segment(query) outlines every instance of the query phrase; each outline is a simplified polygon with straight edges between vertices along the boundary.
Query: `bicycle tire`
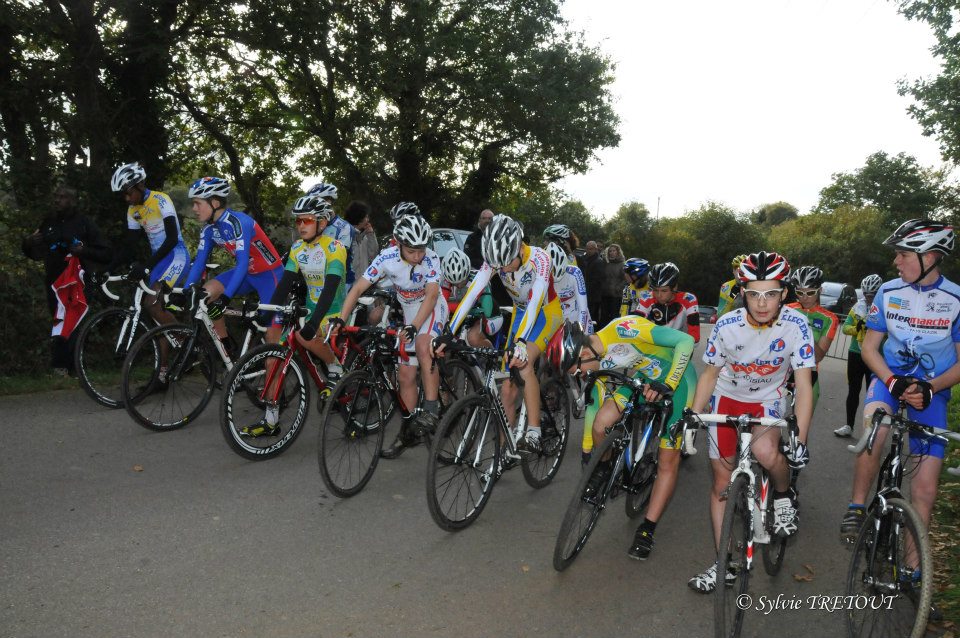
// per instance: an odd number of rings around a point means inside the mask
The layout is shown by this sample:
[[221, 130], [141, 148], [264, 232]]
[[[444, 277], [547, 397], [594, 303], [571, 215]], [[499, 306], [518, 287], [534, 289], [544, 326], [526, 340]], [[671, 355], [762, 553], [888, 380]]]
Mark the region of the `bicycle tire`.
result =
[[[855, 542], [847, 576], [846, 595], [851, 596], [866, 596], [868, 601], [884, 594], [893, 598], [882, 599], [877, 610], [869, 603], [863, 610], [851, 609], [845, 613], [849, 636], [880, 635], [920, 637], [925, 636], [932, 599], [933, 561], [925, 526], [912, 505], [904, 499], [892, 498], [887, 500], [887, 510], [879, 514], [875, 505], [871, 508]], [[901, 553], [907, 551], [907, 537], [918, 550], [920, 578], [919, 583], [903, 577], [914, 570]], [[900, 539], [901, 530], [909, 535]]]
[[435, 523], [445, 531], [459, 531], [471, 525], [482, 512], [489, 500], [496, 482], [500, 455], [500, 437], [502, 429], [488, 395], [483, 392], [477, 392], [457, 400], [444, 414], [431, 445], [426, 478], [426, 492], [429, 511]]
[[521, 459], [521, 468], [526, 482], [532, 487], [538, 489], [543, 488], [551, 482], [558, 472], [563, 460], [569, 436], [571, 415], [566, 386], [555, 377], [550, 377], [540, 386], [541, 398], [541, 450], [535, 454], [523, 455]]
[[[714, 594], [715, 637], [720, 638], [731, 638], [739, 636], [742, 628], [745, 610], [740, 608], [737, 603], [740, 596], [747, 593], [750, 577], [748, 550], [752, 535], [752, 531], [747, 477], [741, 474], [730, 484], [723, 517], [717, 561], [717, 587]], [[737, 579], [734, 587], [725, 586], [726, 571], [728, 566], [735, 571]]]
[[381, 400], [381, 391], [369, 370], [364, 369], [351, 372], [341, 378], [326, 401], [318, 439], [318, 463], [321, 476], [327, 488], [338, 497], [345, 498], [352, 497], [361, 491], [371, 479], [378, 462], [386, 428]]
[[[767, 496], [766, 526], [766, 530], [770, 538], [769, 542], [762, 544], [761, 552], [764, 568], [767, 574], [771, 576], [776, 576], [781, 569], [789, 538], [776, 535], [773, 531], [774, 514], [772, 492]], [[773, 491], [772, 481], [767, 484], [767, 490]]]
[[456, 359], [440, 361], [440, 395], [441, 415], [444, 410], [460, 399], [479, 390], [481, 384], [475, 369], [464, 361]]
[[[185, 324], [168, 324], [154, 327], [139, 338], [131, 348], [124, 362], [122, 385], [122, 395], [126, 411], [139, 425], [154, 431], [165, 431], [177, 429], [196, 419], [210, 401], [217, 382], [216, 360], [211, 346], [193, 326]], [[171, 375], [178, 375], [164, 383], [159, 380], [159, 351], [163, 342], [168, 345], [167, 360]], [[183, 345], [189, 342], [193, 344], [189, 352], [185, 351]], [[183, 405], [192, 406], [185, 410]]]
[[[554, 548], [553, 563], [555, 570], [562, 571], [569, 567], [585, 546], [596, 525], [617, 480], [621, 480], [618, 471], [614, 471], [604, 485], [603, 489], [593, 498], [585, 498], [584, 494], [591, 479], [597, 471], [602, 459], [625, 434], [621, 429], [610, 433], [593, 453], [581, 477], [565, 512]], [[623, 467], [622, 454], [615, 461], [615, 469]]]
[[224, 391], [220, 408], [220, 422], [222, 434], [232, 450], [242, 457], [251, 460], [266, 460], [281, 454], [295, 441], [302, 431], [309, 410], [310, 394], [306, 374], [295, 355], [278, 375], [282, 389], [279, 404], [278, 432], [274, 435], [248, 436], [241, 431], [243, 427], [255, 424], [263, 418], [266, 405], [261, 396], [271, 362], [288, 356], [289, 348], [278, 344], [263, 344], [250, 350], [237, 361], [224, 380]]
[[[659, 439], [651, 436], [646, 449], [635, 463], [630, 473], [629, 483], [625, 500], [625, 514], [632, 519], [637, 517], [647, 509], [657, 475], [659, 447]], [[634, 427], [641, 427], [639, 423]]]
[[[80, 327], [74, 353], [74, 368], [81, 387], [89, 397], [101, 405], [111, 409], [123, 408], [121, 385], [124, 360], [128, 352], [127, 344], [131, 343], [130, 329], [134, 313], [131, 309], [115, 308], [106, 308], [87, 319]], [[150, 328], [143, 320], [139, 320], [133, 330], [133, 336], [144, 333]]]

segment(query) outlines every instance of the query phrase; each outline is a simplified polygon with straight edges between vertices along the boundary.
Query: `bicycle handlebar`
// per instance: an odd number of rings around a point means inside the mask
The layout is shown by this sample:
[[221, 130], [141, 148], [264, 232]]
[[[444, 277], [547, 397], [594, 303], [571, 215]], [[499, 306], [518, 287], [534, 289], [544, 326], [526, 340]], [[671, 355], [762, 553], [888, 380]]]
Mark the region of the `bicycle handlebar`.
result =
[[[915, 429], [944, 438], [960, 442], [960, 433], [911, 421], [900, 416], [892, 416], [881, 409], [873, 414], [872, 427], [864, 432], [856, 443], [847, 446], [848, 451], [855, 454], [859, 454], [865, 449], [872, 452], [878, 432], [881, 427], [890, 427], [896, 425], [904, 429]], [[960, 476], [960, 467], [952, 467], [947, 469], [948, 473], [955, 476]]]

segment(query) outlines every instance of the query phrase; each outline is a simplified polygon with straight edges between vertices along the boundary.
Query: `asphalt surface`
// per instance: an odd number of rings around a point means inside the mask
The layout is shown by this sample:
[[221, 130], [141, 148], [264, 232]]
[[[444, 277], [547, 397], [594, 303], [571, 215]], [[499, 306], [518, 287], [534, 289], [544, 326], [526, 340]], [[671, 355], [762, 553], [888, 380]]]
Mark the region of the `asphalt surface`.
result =
[[[686, 581], [714, 561], [707, 507], [709, 468], [704, 452], [683, 463], [677, 494], [657, 528], [655, 552], [643, 563], [625, 555], [636, 524], [625, 517], [621, 498], [611, 503], [579, 559], [562, 574], [552, 568], [552, 552], [563, 514], [580, 475], [578, 440], [582, 422], [576, 422], [565, 462], [554, 482], [540, 492], [529, 488], [518, 469], [505, 475], [477, 523], [460, 533], [445, 533], [432, 522], [425, 499], [426, 451], [421, 446], [392, 461], [382, 461], [365, 491], [345, 501], [327, 493], [319, 476], [316, 455], [317, 414], [314, 407], [308, 428], [288, 452], [268, 462], [249, 462], [231, 452], [220, 434], [216, 399], [198, 421], [177, 432], [152, 433], [134, 424], [123, 411], [102, 410], [78, 390], [1, 398], [4, 436], [0, 462], [0, 636], [528, 636], [707, 636], [713, 633], [713, 598], [690, 591]], [[748, 612], [742, 635], [841, 636], [844, 630], [842, 613], [811, 609], [812, 597], [842, 595], [849, 553], [837, 541], [839, 520], [849, 496], [853, 458], [832, 432], [843, 420], [844, 361], [828, 359], [821, 365], [822, 394], [811, 439], [812, 464], [803, 475], [801, 530], [789, 547], [783, 571], [771, 579], [758, 564], [750, 584], [756, 607], [767, 597], [798, 608]]]

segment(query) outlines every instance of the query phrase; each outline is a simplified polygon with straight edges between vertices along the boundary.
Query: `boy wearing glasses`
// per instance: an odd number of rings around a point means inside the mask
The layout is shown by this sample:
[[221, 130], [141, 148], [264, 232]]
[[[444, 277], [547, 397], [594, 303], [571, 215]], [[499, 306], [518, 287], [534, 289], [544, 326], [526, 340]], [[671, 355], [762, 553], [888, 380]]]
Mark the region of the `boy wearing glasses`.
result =
[[[836, 315], [820, 305], [820, 293], [824, 278], [822, 270], [814, 266], [802, 266], [795, 271], [792, 277], [798, 301], [787, 305], [791, 308], [797, 310], [806, 316], [810, 327], [813, 332], [813, 340], [817, 367], [828, 351], [836, 335], [839, 325], [839, 321]], [[813, 405], [815, 410], [819, 397], [820, 389], [816, 368], [813, 373]]]

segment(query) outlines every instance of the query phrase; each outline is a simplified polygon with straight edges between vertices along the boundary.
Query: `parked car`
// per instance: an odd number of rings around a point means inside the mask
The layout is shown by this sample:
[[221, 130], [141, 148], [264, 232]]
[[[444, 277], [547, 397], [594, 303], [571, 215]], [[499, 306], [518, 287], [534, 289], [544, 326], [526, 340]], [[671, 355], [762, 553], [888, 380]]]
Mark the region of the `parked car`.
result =
[[849, 311], [852, 306], [856, 304], [858, 298], [855, 289], [849, 285], [837, 282], [824, 282], [821, 288], [820, 303], [823, 307], [840, 316], [845, 316]]
[[713, 306], [699, 305], [700, 324], [714, 324], [717, 320], [717, 308]]
[[431, 247], [441, 259], [453, 248], [458, 248], [463, 251], [464, 244], [470, 232], [465, 230], [446, 228], [434, 228], [432, 231]]

